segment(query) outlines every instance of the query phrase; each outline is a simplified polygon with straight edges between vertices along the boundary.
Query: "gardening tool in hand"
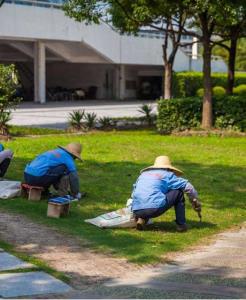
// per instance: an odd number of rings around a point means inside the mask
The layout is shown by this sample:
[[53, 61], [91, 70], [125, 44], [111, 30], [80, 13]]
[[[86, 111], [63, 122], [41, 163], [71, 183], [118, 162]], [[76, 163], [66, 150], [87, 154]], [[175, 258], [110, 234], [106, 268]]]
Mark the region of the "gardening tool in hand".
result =
[[202, 210], [197, 211], [198, 216], [200, 220], [200, 222], [202, 222], [202, 218], [201, 211]]
[[196, 211], [200, 220], [200, 222], [202, 221], [201, 208], [201, 204], [197, 199], [193, 199], [192, 204], [193, 209]]

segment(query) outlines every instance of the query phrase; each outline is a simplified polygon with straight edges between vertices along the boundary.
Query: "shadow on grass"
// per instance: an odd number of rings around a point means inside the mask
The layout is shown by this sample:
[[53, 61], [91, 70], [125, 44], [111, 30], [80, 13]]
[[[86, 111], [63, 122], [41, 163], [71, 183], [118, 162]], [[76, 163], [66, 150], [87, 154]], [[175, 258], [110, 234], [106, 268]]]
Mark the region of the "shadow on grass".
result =
[[[164, 222], [156, 221], [155, 220], [154, 224], [148, 225], [145, 230], [146, 231], [150, 231], [169, 232], [177, 232], [176, 227], [175, 225], [174, 227], [174, 220], [172, 224], [172, 222], [168, 222], [162, 221]], [[189, 229], [194, 229], [213, 228], [217, 226], [217, 225], [211, 222], [204, 221], [200, 222], [200, 221], [191, 220], [187, 219], [187, 223], [189, 224]]]

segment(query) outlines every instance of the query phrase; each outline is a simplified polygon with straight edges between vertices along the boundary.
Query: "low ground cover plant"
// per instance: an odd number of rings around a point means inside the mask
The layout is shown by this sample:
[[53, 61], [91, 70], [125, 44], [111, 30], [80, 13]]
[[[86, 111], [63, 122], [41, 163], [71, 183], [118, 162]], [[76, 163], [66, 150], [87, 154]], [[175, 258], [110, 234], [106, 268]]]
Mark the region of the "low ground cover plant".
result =
[[[77, 162], [80, 181], [82, 191], [86, 191], [88, 195], [79, 204], [73, 203], [69, 217], [60, 219], [51, 219], [46, 217], [47, 201], [33, 202], [20, 198], [0, 201], [0, 209], [22, 214], [30, 218], [35, 222], [43, 223], [82, 239], [88, 247], [119, 256], [140, 264], [160, 262], [166, 253], [183, 250], [202, 241], [215, 233], [245, 221], [245, 188], [246, 176], [245, 167], [246, 163], [245, 159], [246, 142], [244, 138], [192, 137], [162, 136], [153, 131], [117, 131], [89, 133], [74, 137], [57, 135], [52, 137], [24, 138], [18, 138], [6, 143], [6, 147], [13, 149], [15, 153], [15, 158], [9, 169], [7, 177], [14, 180], [21, 180], [23, 176], [23, 171], [26, 164], [41, 152], [54, 148], [58, 145], [65, 145], [75, 139], [83, 144], [83, 162]], [[133, 184], [138, 176], [141, 169], [152, 164], [155, 157], [164, 154], [169, 155], [176, 166], [184, 171], [185, 175], [194, 185], [198, 190], [203, 206], [203, 222], [201, 223], [187, 200], [187, 222], [190, 228], [189, 232], [182, 234], [177, 233], [174, 221], [174, 210], [169, 211], [155, 220], [154, 224], [146, 231], [140, 232], [133, 229], [116, 229], [102, 230], [84, 222], [84, 220], [125, 206], [126, 201], [130, 196]]]
[[144, 104], [139, 107], [138, 111], [143, 115], [141, 117], [137, 117], [131, 118], [132, 117], [111, 118], [106, 116], [98, 118], [95, 112], [89, 113], [85, 112], [85, 110], [74, 110], [73, 112], [69, 113], [68, 122], [69, 125], [72, 130], [80, 131], [84, 131], [91, 130], [95, 128], [104, 130], [115, 129], [122, 129], [126, 128], [130, 129], [134, 129], [137, 127], [152, 127], [156, 120], [156, 116], [153, 112], [154, 109], [152, 105], [148, 104]]
[[143, 104], [138, 110], [142, 115], [143, 113], [143, 121], [144, 119], [147, 123], [149, 127], [150, 126], [153, 124], [154, 116], [155, 118], [153, 111], [153, 106], [150, 104]]
[[85, 113], [85, 118], [84, 116], [85, 122], [85, 124], [86, 128], [91, 129], [95, 128], [97, 120], [97, 117], [96, 113]]
[[98, 118], [100, 119], [98, 120], [100, 125], [102, 129], [110, 129], [114, 124], [114, 122], [112, 118], [108, 117], [105, 116], [105, 117]]
[[74, 110], [73, 112], [69, 113], [68, 122], [70, 126], [74, 129], [79, 130], [84, 130], [85, 128], [83, 121], [84, 123], [85, 111], [83, 110]]

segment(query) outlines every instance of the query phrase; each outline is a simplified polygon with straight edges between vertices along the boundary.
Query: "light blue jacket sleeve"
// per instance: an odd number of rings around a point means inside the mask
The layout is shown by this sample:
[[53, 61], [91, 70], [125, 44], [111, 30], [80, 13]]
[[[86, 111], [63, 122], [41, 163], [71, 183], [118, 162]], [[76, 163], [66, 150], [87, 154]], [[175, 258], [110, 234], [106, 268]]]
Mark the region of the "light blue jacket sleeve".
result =
[[168, 185], [168, 190], [171, 190], [180, 189], [184, 190], [186, 185], [188, 181], [188, 180], [185, 179], [181, 177], [176, 176], [174, 173], [170, 173], [170, 175], [167, 181]]
[[179, 177], [172, 173], [169, 178], [168, 183], [168, 189], [171, 190], [176, 189], [180, 189], [184, 191], [188, 196], [190, 201], [194, 200], [193, 199], [198, 197], [198, 193], [197, 192], [191, 183], [187, 180], [181, 177]]
[[133, 198], [134, 190], [135, 192], [136, 184], [137, 182], [133, 184], [132, 195], [131, 193], [131, 198]]

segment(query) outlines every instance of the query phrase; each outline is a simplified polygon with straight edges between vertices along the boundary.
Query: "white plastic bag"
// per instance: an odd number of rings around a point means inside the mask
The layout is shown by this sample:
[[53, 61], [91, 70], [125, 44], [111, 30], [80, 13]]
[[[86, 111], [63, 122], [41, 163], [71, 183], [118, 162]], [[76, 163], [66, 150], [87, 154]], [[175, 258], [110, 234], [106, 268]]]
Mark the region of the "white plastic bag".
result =
[[0, 199], [7, 199], [19, 196], [21, 195], [21, 182], [17, 181], [13, 181], [3, 180], [4, 181], [0, 181]]
[[92, 219], [88, 219], [84, 221], [91, 224], [92, 224], [101, 228], [112, 228], [116, 227], [125, 228], [132, 228], [136, 227], [136, 224], [135, 219], [131, 210], [131, 207], [132, 199], [127, 200], [127, 207], [111, 212], [104, 214]]

